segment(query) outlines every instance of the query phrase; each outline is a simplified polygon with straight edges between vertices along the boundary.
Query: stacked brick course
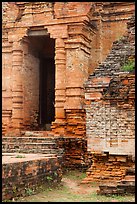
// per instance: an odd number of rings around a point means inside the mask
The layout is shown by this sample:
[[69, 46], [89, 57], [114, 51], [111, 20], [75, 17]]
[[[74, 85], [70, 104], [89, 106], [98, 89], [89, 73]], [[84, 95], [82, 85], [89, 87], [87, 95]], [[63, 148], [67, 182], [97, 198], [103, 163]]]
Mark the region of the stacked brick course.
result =
[[[22, 156], [22, 154], [18, 154], [16, 153], [14, 154], [4, 154], [3, 157], [8, 157], [7, 161], [10, 160], [10, 162], [3, 162], [2, 169], [3, 169], [2, 174], [2, 190], [3, 188], [2, 196], [2, 200], [9, 200], [13, 198], [15, 199], [17, 197], [24, 196], [28, 195], [26, 191], [31, 191], [31, 192], [35, 191], [38, 187], [39, 186], [43, 185], [47, 186], [56, 185], [61, 182], [62, 174], [61, 166], [57, 158], [58, 157], [53, 156], [41, 155], [42, 154], [37, 155], [35, 154], [31, 155], [31, 160], [27, 154], [23, 154], [24, 158], [18, 157], [16, 156]], [[11, 157], [12, 159], [9, 158]]]
[[77, 138], [73, 137], [74, 136], [70, 137], [71, 136], [67, 137], [66, 136], [64, 137], [58, 137], [57, 139], [57, 143], [60, 148], [63, 149], [63, 161], [62, 165], [63, 169], [69, 168], [72, 169], [77, 169], [75, 168], [82, 170], [87, 170], [87, 168], [89, 168], [92, 162], [90, 157], [90, 153], [88, 152], [87, 151], [87, 140], [83, 138], [77, 136]]
[[100, 153], [94, 152], [91, 157], [92, 163], [91, 167], [86, 171], [87, 177], [81, 182], [84, 183], [97, 182], [101, 184], [107, 184], [112, 182], [113, 183], [120, 181], [125, 178], [127, 169], [130, 168], [134, 168], [135, 166], [133, 159], [133, 158], [125, 154], [125, 155], [111, 154], [107, 155], [102, 153]]

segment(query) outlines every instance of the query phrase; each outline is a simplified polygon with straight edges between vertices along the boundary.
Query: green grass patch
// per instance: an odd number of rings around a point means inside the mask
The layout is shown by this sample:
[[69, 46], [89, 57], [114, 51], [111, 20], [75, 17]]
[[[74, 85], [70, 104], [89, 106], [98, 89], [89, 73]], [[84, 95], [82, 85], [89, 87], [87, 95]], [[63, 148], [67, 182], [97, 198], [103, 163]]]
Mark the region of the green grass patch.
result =
[[132, 72], [135, 68], [135, 60], [133, 59], [129, 59], [122, 67], [122, 68], [123, 71], [127, 71]]
[[25, 156], [23, 155], [18, 155], [14, 158], [25, 158]]
[[86, 172], [81, 172], [78, 170], [66, 170], [65, 174], [64, 172], [64, 177], [66, 177], [70, 179], [77, 180], [75, 181], [80, 181], [84, 179], [85, 177], [86, 179]]
[[[86, 173], [85, 172], [81, 172], [77, 170], [75, 170], [64, 171], [63, 178], [70, 180], [68, 186], [66, 183], [62, 182], [57, 186], [53, 187], [52, 186], [48, 187], [42, 187], [40, 192], [35, 195], [31, 195], [29, 196], [18, 200], [17, 202], [135, 202], [135, 196], [133, 195], [123, 195], [125, 196], [117, 195], [111, 195], [107, 196], [103, 195], [98, 195], [96, 191], [98, 186], [96, 182], [93, 182], [88, 185], [83, 184], [83, 186], [84, 187], [75, 189], [75, 184], [72, 189], [71, 187], [73, 187], [69, 185], [71, 181], [76, 184], [80, 185], [80, 181], [82, 181], [82, 179], [86, 177]], [[85, 192], [84, 192], [88, 187], [89, 189], [89, 190]]]

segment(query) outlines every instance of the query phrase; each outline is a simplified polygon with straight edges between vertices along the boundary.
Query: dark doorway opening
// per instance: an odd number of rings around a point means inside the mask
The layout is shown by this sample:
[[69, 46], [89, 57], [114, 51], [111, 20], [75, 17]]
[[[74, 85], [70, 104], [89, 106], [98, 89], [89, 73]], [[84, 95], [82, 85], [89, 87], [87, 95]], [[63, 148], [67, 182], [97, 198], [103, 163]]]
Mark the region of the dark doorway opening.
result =
[[55, 63], [54, 59], [55, 53], [55, 40], [51, 39], [49, 35], [43, 35], [37, 36], [38, 32], [34, 32], [35, 36], [29, 36], [30, 47], [30, 51], [33, 55], [39, 59], [39, 108], [39, 115], [38, 120], [39, 130], [50, 130], [51, 123], [55, 120], [55, 106], [54, 108], [55, 100]]
[[50, 129], [50, 126], [52, 122], [55, 118], [55, 110], [54, 106], [55, 100], [55, 67], [54, 58], [46, 58], [42, 57], [40, 60], [40, 95], [39, 108], [40, 112], [39, 114], [40, 126], [41, 128]]

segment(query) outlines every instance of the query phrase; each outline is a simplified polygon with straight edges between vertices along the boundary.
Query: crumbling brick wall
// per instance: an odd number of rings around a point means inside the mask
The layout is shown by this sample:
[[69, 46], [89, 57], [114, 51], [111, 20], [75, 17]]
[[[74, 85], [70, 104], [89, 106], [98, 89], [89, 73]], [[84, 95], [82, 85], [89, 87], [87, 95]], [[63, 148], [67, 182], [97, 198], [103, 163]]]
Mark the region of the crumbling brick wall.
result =
[[[121, 155], [124, 157], [121, 161], [128, 155], [132, 156], [133, 159], [129, 166], [133, 166], [135, 154], [135, 77], [134, 73], [124, 72], [122, 69], [123, 64], [125, 64], [130, 58], [135, 59], [135, 19], [133, 15], [127, 27], [128, 29], [125, 35], [120, 40], [113, 43], [113, 46], [111, 51], [104, 62], [98, 66], [94, 73], [90, 76], [85, 86], [86, 90], [85, 96], [86, 122], [86, 131], [88, 143], [88, 150], [93, 153], [93, 166], [89, 171], [89, 180], [93, 178], [97, 173], [97, 168], [100, 172], [104, 171], [101, 164], [99, 165], [100, 161], [96, 158], [96, 154], [100, 153], [107, 153], [114, 156]], [[115, 164], [116, 160], [112, 158], [112, 165], [115, 170], [116, 168]], [[123, 173], [121, 169], [119, 169], [119, 178], [123, 177]], [[107, 179], [109, 179], [111, 173], [109, 169], [107, 174]], [[104, 159], [104, 166], [106, 166], [108, 161]], [[126, 162], [123, 168], [125, 170], [126, 168]], [[113, 177], [115, 179], [114, 174]], [[95, 179], [99, 179], [99, 177]]]
[[91, 48], [92, 46], [91, 53], [91, 57], [89, 71], [90, 75], [94, 70], [94, 69], [98, 67], [98, 64], [103, 62], [106, 58], [112, 48], [113, 42], [120, 39], [124, 34], [127, 26], [127, 23], [133, 14], [134, 12], [134, 6], [133, 2], [128, 2], [128, 5], [126, 4], [127, 2], [95, 2], [94, 7], [94, 11], [91, 20], [93, 24], [96, 28], [96, 35], [93, 36], [92, 43]]
[[[96, 87], [95, 94], [93, 91], [86, 93], [87, 100], [88, 105], [86, 105], [86, 111], [87, 121], [86, 125], [87, 129], [88, 147], [88, 150], [95, 151], [106, 151], [110, 153], [123, 154], [130, 154], [134, 155], [134, 142], [135, 132], [134, 134], [135, 129], [134, 125], [135, 119], [135, 109], [134, 105], [135, 95], [135, 79], [134, 75], [123, 74], [112, 79], [110, 81], [107, 88], [102, 88], [103, 84], [102, 81], [104, 82], [106, 78], [103, 81], [96, 79], [96, 83], [98, 80], [98, 84], [95, 85], [99, 87], [98, 89], [98, 93]], [[94, 84], [92, 87], [93, 88]]]
[[[33, 191], [37, 190], [39, 186], [46, 186], [47, 188], [52, 185], [52, 186], [56, 186], [57, 184], [61, 182], [62, 174], [62, 169], [57, 157], [40, 157], [31, 158], [31, 160], [27, 159], [26, 157], [24, 161], [22, 157], [22, 161], [17, 161], [16, 156], [21, 156], [19, 155], [12, 155], [12, 157], [16, 160], [9, 163], [3, 163], [2, 168], [2, 190], [3, 188], [2, 196], [3, 203], [4, 201], [14, 199], [23, 196], [23, 197], [27, 195], [27, 190], [33, 190]], [[50, 176], [50, 180], [48, 179]], [[11, 155], [6, 155], [9, 156]]]

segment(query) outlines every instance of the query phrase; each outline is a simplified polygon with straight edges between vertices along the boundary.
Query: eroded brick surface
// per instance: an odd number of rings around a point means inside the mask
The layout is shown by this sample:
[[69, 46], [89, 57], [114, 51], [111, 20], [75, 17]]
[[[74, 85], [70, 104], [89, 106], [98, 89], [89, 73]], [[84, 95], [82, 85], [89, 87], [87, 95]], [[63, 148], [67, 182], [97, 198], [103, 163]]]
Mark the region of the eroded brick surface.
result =
[[[127, 62], [130, 58], [135, 59], [135, 32], [134, 15], [128, 25], [128, 29], [125, 35], [120, 40], [113, 43], [113, 46], [111, 51], [104, 62], [98, 66], [95, 70], [94, 74], [90, 75], [89, 79], [86, 84], [85, 103], [87, 121], [86, 126], [86, 132], [88, 140], [87, 145], [89, 150], [94, 154], [106, 152], [110, 155], [114, 155], [115, 160], [119, 154], [122, 157], [124, 161], [126, 157], [125, 155], [129, 155], [133, 157], [133, 162], [128, 166], [132, 166], [134, 162], [135, 152], [135, 75], [129, 72], [125, 73], [121, 68], [123, 64]], [[118, 179], [117, 174], [121, 177], [123, 173], [121, 168], [117, 169], [118, 168], [118, 163], [112, 161], [110, 165], [107, 160], [103, 159], [101, 162], [93, 159], [95, 162], [95, 169], [92, 165], [91, 169], [92, 169], [91, 173], [88, 173], [89, 180], [97, 180], [102, 179], [100, 175], [105, 175], [105, 170], [108, 175], [108, 180], [112, 180], [113, 178]], [[106, 171], [108, 163], [114, 171], [114, 176], [113, 174], [111, 178], [112, 171]], [[126, 163], [119, 165], [120, 166], [124, 166], [125, 170], [127, 163]], [[102, 168], [100, 165], [102, 162]], [[96, 176], [99, 178], [94, 178]]]
[[[25, 196], [29, 194], [30, 191], [31, 193], [39, 187], [37, 186], [46, 185], [47, 185], [48, 188], [50, 185], [57, 185], [61, 180], [62, 176], [62, 172], [60, 164], [58, 161], [57, 157], [53, 156], [53, 157], [46, 155], [46, 156], [42, 154], [37, 155], [35, 154], [28, 154], [30, 155], [24, 154], [15, 153], [11, 154], [3, 154], [2, 177], [2, 190], [3, 188], [2, 196], [2, 200], [9, 200], [16, 197]], [[6, 156], [7, 158], [8, 156], [7, 161], [6, 160]]]

